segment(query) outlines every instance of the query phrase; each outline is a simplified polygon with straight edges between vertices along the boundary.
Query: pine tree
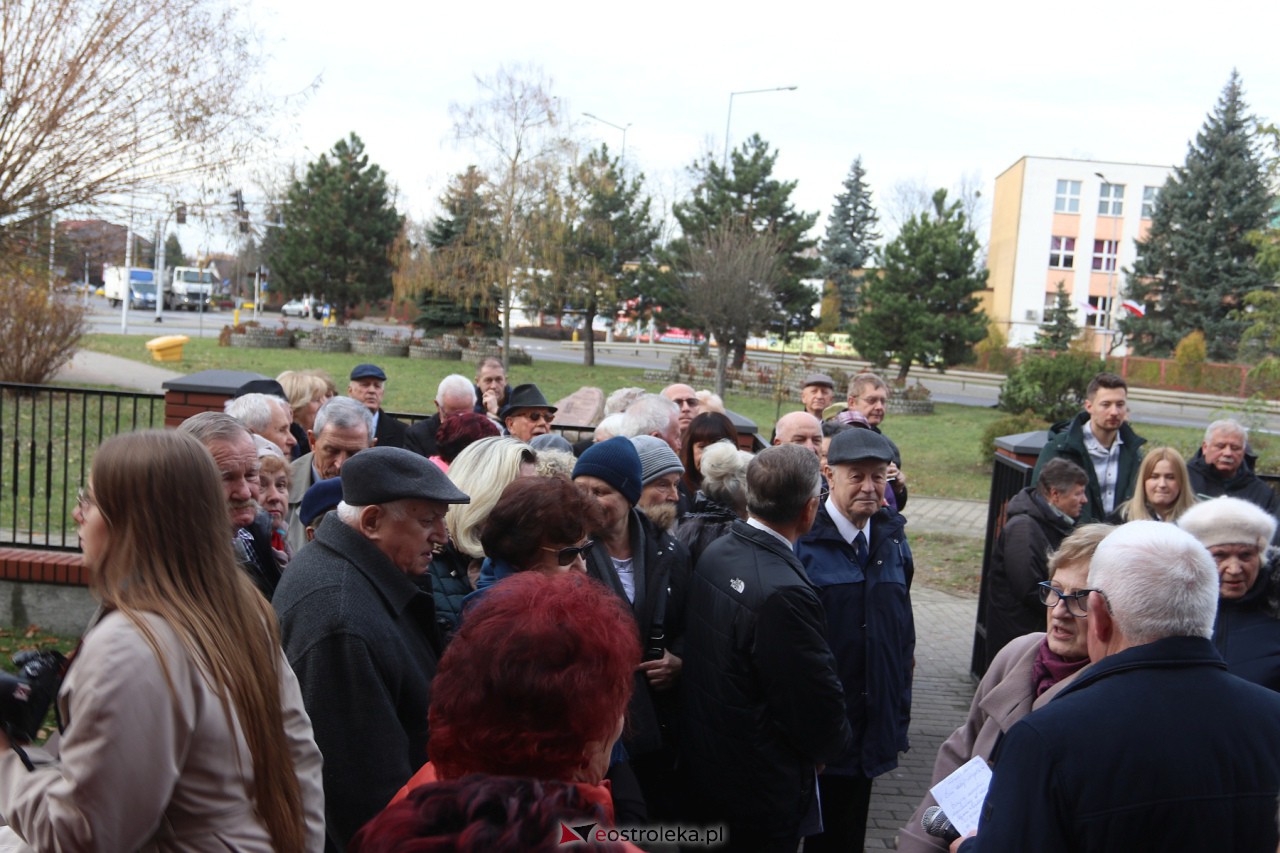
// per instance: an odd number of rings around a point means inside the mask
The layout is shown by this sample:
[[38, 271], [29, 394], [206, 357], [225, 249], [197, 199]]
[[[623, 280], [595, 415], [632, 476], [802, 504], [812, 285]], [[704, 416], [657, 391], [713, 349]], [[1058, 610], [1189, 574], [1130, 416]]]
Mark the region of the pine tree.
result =
[[840, 323], [842, 327], [850, 323], [856, 315], [862, 278], [861, 272], [873, 255], [875, 242], [883, 236], [876, 230], [878, 216], [872, 203], [861, 158], [857, 157], [843, 183], [843, 191], [835, 196], [835, 202], [827, 222], [826, 233], [821, 245], [822, 264], [821, 273], [824, 279], [832, 283], [838, 292], [840, 304]]
[[[673, 214], [681, 226], [682, 236], [669, 247], [668, 258], [678, 270], [686, 265], [690, 245], [704, 243], [706, 235], [729, 224], [740, 223], [776, 239], [781, 267], [773, 287], [774, 310], [759, 317], [757, 330], [773, 329], [790, 335], [814, 327], [812, 309], [819, 295], [801, 280], [815, 276], [820, 263], [811, 255], [817, 241], [807, 236], [819, 215], [796, 210], [791, 200], [796, 181], [780, 181], [772, 176], [778, 154], [756, 133], [731, 152], [729, 169], [723, 168], [713, 153], [696, 160], [689, 170], [697, 182], [690, 200], [673, 205]], [[673, 288], [666, 294], [669, 301], [663, 317], [679, 316], [678, 288]], [[735, 365], [740, 365], [745, 351], [745, 338], [731, 342], [735, 350]]]
[[354, 132], [308, 166], [305, 179], [292, 181], [283, 209], [283, 227], [268, 262], [274, 278], [286, 295], [295, 296], [312, 293], [335, 305], [339, 319], [360, 302], [387, 298], [392, 292], [392, 265], [388, 251], [401, 231], [402, 219], [391, 199], [384, 170], [370, 162], [360, 139]]
[[913, 362], [941, 370], [971, 359], [974, 345], [986, 336], [987, 319], [975, 294], [986, 286], [987, 271], [978, 267], [979, 242], [957, 202], [946, 204], [946, 191], [941, 189], [934, 194], [932, 215], [926, 212], [909, 218], [896, 238], [883, 249], [879, 275], [868, 278], [863, 287], [863, 307], [851, 332], [852, 341], [863, 357], [882, 367], [895, 358], [899, 363], [898, 381], [904, 381]]
[[1075, 322], [1072, 304], [1066, 291], [1064, 282], [1057, 283], [1055, 305], [1047, 312], [1044, 324], [1037, 331], [1035, 340], [1031, 346], [1032, 349], [1053, 352], [1066, 352], [1079, 331], [1079, 325]]
[[1211, 361], [1234, 360], [1245, 323], [1234, 314], [1248, 293], [1271, 283], [1256, 264], [1257, 246], [1246, 236], [1266, 225], [1270, 201], [1252, 119], [1245, 104], [1240, 77], [1234, 71], [1219, 100], [1189, 149], [1185, 164], [1175, 169], [1156, 198], [1148, 236], [1137, 243], [1138, 260], [1128, 272], [1125, 295], [1144, 304], [1145, 316], [1122, 318], [1120, 328], [1140, 355], [1169, 356], [1185, 334], [1197, 329], [1204, 331]]

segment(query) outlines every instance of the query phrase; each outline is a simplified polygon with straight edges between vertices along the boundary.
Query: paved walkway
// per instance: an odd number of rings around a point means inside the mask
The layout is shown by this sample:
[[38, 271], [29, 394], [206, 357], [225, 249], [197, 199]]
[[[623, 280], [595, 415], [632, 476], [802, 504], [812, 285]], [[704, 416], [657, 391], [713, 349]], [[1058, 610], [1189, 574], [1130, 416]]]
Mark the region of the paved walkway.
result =
[[926, 497], [910, 494], [903, 514], [908, 520], [907, 533], [909, 537], [914, 532], [940, 533], [977, 538], [985, 537], [988, 503], [984, 501]]
[[[53, 380], [58, 384], [113, 386], [146, 392], [163, 393], [162, 382], [184, 376], [181, 373], [161, 367], [158, 363], [150, 364], [81, 348]], [[143, 346], [141, 337], [138, 346]]]

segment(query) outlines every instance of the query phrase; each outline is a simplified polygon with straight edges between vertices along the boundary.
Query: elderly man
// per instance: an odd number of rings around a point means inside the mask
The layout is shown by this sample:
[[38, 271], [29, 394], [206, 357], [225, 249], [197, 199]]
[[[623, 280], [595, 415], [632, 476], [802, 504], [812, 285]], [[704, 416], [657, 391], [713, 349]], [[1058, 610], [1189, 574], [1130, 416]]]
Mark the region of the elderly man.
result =
[[1211, 640], [1220, 585], [1212, 557], [1193, 536], [1167, 523], [1136, 520], [1120, 527], [1100, 544], [1090, 564], [1088, 589], [1079, 592], [1089, 615], [1087, 631], [1091, 664], [1051, 702], [1012, 727], [997, 750], [994, 773], [976, 838], [952, 845], [963, 851], [1163, 851], [1273, 851], [1277, 845], [1276, 804], [1280, 782], [1280, 695], [1228, 673]]
[[692, 818], [727, 825], [729, 846], [735, 850], [795, 852], [801, 837], [817, 831], [816, 770], [845, 754], [852, 740], [836, 663], [827, 642], [822, 603], [792, 547], [811, 527], [820, 507], [820, 476], [817, 455], [801, 447], [786, 445], [766, 449], [752, 460], [747, 471], [749, 520], [734, 522], [730, 532], [706, 547], [692, 579], [687, 613], [683, 743], [684, 768], [697, 799], [690, 804]]
[[328, 850], [345, 850], [355, 832], [383, 808], [427, 758], [429, 690], [441, 650], [431, 592], [415, 582], [428, 570], [434, 549], [446, 544], [445, 515], [450, 505], [469, 501], [432, 462], [403, 449], [378, 447], [355, 456], [341, 468], [342, 500], [333, 519], [319, 526], [314, 542], [296, 555], [274, 598], [285, 653], [299, 680], [323, 760]]
[[188, 418], [178, 429], [193, 436], [207, 448], [220, 472], [228, 504], [233, 543], [241, 565], [256, 586], [269, 601], [273, 597], [281, 576], [279, 563], [271, 547], [271, 527], [269, 517], [259, 506], [259, 457], [253, 437], [242, 422], [225, 413], [203, 412]]
[[225, 412], [240, 421], [254, 434], [260, 436], [279, 448], [286, 458], [291, 458], [293, 449], [297, 443], [290, 429], [293, 420], [292, 410], [283, 398], [261, 393], [248, 393], [227, 401], [224, 407]]
[[660, 395], [644, 394], [635, 400], [626, 410], [624, 414], [623, 435], [630, 437], [649, 435], [662, 439], [678, 457], [682, 447], [682, 428], [680, 420], [681, 410], [676, 404]]
[[669, 532], [673, 529], [678, 518], [681, 478], [685, 470], [679, 459], [665, 442], [655, 436], [636, 436], [631, 439], [640, 457], [642, 488], [638, 508], [645, 513], [659, 530]]
[[1275, 492], [1253, 472], [1253, 462], [1248, 453], [1248, 436], [1246, 428], [1234, 420], [1219, 420], [1210, 424], [1205, 433], [1201, 448], [1188, 463], [1188, 474], [1192, 489], [1200, 497], [1228, 496], [1248, 501], [1274, 515], [1280, 514], [1280, 500]]
[[686, 384], [677, 383], [666, 386], [660, 394], [678, 407], [679, 432], [683, 434], [694, 417], [702, 412], [702, 404], [693, 388]]
[[434, 402], [437, 411], [430, 417], [416, 423], [409, 428], [405, 438], [404, 447], [427, 458], [437, 455], [438, 450], [436, 438], [436, 434], [443, 419], [449, 416], [473, 411], [477, 404], [476, 391], [470, 380], [459, 374], [451, 374], [442, 379], [438, 386]]
[[1040, 583], [1048, 579], [1048, 565], [1051, 554], [1073, 530], [1088, 500], [1086, 493], [1088, 479], [1085, 470], [1065, 459], [1054, 459], [1044, 466], [1035, 485], [1024, 488], [1009, 501], [1006, 512], [1007, 520], [992, 552], [990, 569], [986, 578], [985, 641], [986, 661], [989, 666], [999, 651], [1016, 638], [1044, 628], [1044, 606], [1040, 600]]
[[516, 386], [509, 395], [509, 401], [501, 410], [501, 421], [508, 434], [527, 443], [536, 436], [549, 433], [557, 408], [550, 405], [536, 384], [528, 383]]
[[1034, 482], [1044, 466], [1052, 458], [1064, 458], [1083, 468], [1090, 479], [1087, 489], [1089, 501], [1080, 518], [1081, 522], [1102, 521], [1118, 506], [1132, 497], [1136, 483], [1142, 445], [1146, 442], [1128, 425], [1127, 385], [1124, 379], [1114, 374], [1100, 372], [1089, 384], [1086, 390], [1085, 410], [1071, 420], [1057, 423], [1051, 428], [1048, 442], [1041, 451], [1033, 475]]
[[688, 550], [668, 533], [659, 529], [636, 507], [641, 498], [643, 470], [640, 456], [631, 438], [617, 437], [592, 445], [579, 457], [571, 475], [576, 485], [598, 503], [603, 516], [602, 528], [590, 532], [596, 544], [587, 556], [587, 571], [626, 601], [635, 617], [645, 657], [636, 674], [636, 684], [623, 741], [652, 817], [674, 819], [677, 805], [674, 744], [670, 736], [676, 721], [671, 718], [682, 661], [684, 597], [691, 569]]
[[305, 528], [298, 515], [297, 509], [310, 486], [319, 481], [340, 476], [343, 465], [354, 455], [370, 447], [373, 432], [372, 417], [367, 408], [351, 398], [335, 397], [324, 404], [316, 414], [312, 430], [307, 433], [313, 450], [291, 463], [291, 485], [289, 499], [291, 518], [286, 540], [295, 553], [307, 543]]
[[896, 768], [898, 752], [906, 751], [915, 637], [910, 591], [915, 566], [904, 532], [904, 518], [883, 506], [893, 452], [887, 439], [869, 430], [852, 428], [835, 435], [829, 447], [826, 474], [830, 490], [811, 530], [798, 539], [795, 550], [817, 592], [825, 613], [826, 635], [835, 653], [853, 739], [849, 749], [829, 760], [818, 784], [825, 830], [805, 839], [806, 852], [862, 850], [873, 778]]
[[487, 356], [478, 361], [474, 392], [479, 401], [474, 405], [477, 413], [486, 414], [492, 419], [500, 422], [499, 413], [509, 401], [510, 390], [507, 383], [506, 371], [500, 358], [493, 356]]
[[[885, 416], [889, 391], [887, 383], [875, 373], [863, 372], [852, 377], [848, 386], [847, 407], [848, 412], [861, 414], [871, 429], [878, 434], [883, 434], [881, 428]], [[894, 495], [894, 502], [899, 510], [905, 509], [908, 499], [906, 476], [902, 471], [902, 458], [898, 446], [885, 435], [893, 452], [893, 457], [888, 474], [890, 485]]]
[[808, 448], [821, 460], [823, 434], [821, 420], [807, 412], [792, 412], [781, 417], [775, 425], [772, 444], [776, 446], [790, 444]]
[[379, 366], [372, 364], [359, 364], [351, 371], [347, 395], [361, 403], [371, 412], [374, 425], [373, 434], [376, 444], [385, 447], [403, 447], [407, 430], [406, 425], [384, 412], [381, 407], [385, 391], [386, 374]]
[[802, 410], [822, 420], [825, 409], [832, 404], [834, 393], [834, 381], [829, 375], [822, 373], [810, 373], [803, 381], [801, 393]]

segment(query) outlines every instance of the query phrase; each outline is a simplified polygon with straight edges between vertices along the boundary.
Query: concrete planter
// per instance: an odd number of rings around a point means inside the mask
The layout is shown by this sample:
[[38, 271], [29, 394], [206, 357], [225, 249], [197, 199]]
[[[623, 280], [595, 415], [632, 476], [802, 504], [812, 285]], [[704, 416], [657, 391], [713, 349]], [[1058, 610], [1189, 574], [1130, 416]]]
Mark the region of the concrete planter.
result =
[[273, 333], [263, 334], [238, 334], [232, 333], [229, 338], [231, 347], [254, 348], [287, 349], [292, 345], [292, 335], [277, 335]]
[[408, 353], [409, 358], [415, 359], [446, 360], [457, 361], [461, 359], [463, 352], [459, 349], [447, 349], [438, 345], [410, 345]]
[[932, 400], [902, 400], [890, 399], [886, 404], [886, 411], [893, 414], [912, 415], [934, 415], [934, 404]]
[[351, 352], [364, 355], [383, 357], [408, 357], [409, 344], [378, 340], [361, 341], [356, 340], [351, 342]]
[[344, 338], [322, 337], [308, 337], [297, 340], [295, 345], [298, 349], [316, 352], [331, 353], [345, 353], [351, 350], [351, 342]]

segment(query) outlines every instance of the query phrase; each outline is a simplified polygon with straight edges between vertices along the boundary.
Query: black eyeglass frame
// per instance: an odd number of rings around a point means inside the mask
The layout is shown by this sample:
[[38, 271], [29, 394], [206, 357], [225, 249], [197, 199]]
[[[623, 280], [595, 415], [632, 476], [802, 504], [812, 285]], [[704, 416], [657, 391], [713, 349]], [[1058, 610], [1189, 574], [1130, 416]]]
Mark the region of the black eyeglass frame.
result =
[[1056, 607], [1059, 602], [1065, 602], [1068, 614], [1075, 618], [1083, 618], [1088, 616], [1087, 598], [1090, 592], [1101, 590], [1081, 589], [1073, 593], [1066, 593], [1054, 587], [1050, 581], [1038, 582], [1040, 603], [1051, 609]]

